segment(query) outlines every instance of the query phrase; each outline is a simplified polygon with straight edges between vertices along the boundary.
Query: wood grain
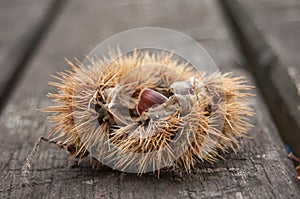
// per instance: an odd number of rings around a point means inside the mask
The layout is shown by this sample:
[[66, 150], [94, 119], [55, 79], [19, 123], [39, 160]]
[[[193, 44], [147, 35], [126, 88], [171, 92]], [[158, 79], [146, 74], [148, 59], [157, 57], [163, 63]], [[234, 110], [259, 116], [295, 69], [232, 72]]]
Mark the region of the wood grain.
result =
[[183, 172], [179, 174], [174, 172], [162, 172], [160, 178], [152, 174], [145, 174], [140, 177], [135, 174], [126, 174], [104, 167], [99, 170], [93, 170], [85, 160], [80, 166], [68, 166], [68, 154], [49, 144], [43, 144], [32, 163], [28, 186], [23, 187], [20, 170], [25, 159], [39, 136], [49, 134], [50, 128], [46, 120], [46, 115], [35, 109], [47, 106], [50, 102], [46, 99], [45, 94], [53, 89], [47, 85], [49, 75], [67, 68], [62, 58], [75, 56], [81, 59], [97, 44], [112, 34], [131, 28], [142, 26], [158, 26], [170, 28], [186, 33], [196, 39], [205, 46], [220, 67], [222, 71], [233, 71], [238, 75], [245, 74], [253, 82], [248, 72], [239, 68], [240, 58], [233, 48], [233, 44], [219, 10], [215, 1], [208, 0], [194, 1], [149, 1], [114, 1], [109, 4], [94, 0], [87, 1], [72, 0], [64, 10], [28, 67], [21, 82], [10, 99], [1, 116], [0, 127], [1, 135], [0, 144], [0, 197], [23, 198], [237, 198], [262, 197], [296, 198], [300, 193], [291, 162], [287, 159], [283, 144], [279, 138], [277, 130], [271, 120], [259, 93], [255, 91], [257, 96], [251, 100], [257, 116], [251, 120], [255, 127], [249, 133], [253, 139], [242, 139], [241, 150], [237, 155], [232, 153], [225, 156], [225, 160], [212, 165], [206, 163], [200, 166], [190, 175]]
[[268, 106], [286, 144], [290, 146], [294, 154], [300, 157], [300, 147], [299, 143], [300, 137], [300, 104], [299, 79], [300, 75], [299, 56], [300, 47], [298, 42], [300, 30], [299, 15], [300, 8], [298, 1], [291, 0], [283, 1], [278, 0], [252, 1], [235, 0], [229, 1], [221, 1], [228, 13], [232, 23], [242, 51], [244, 54], [246, 62], [256, 78], [259, 85], [262, 90]]
[[48, 0], [43, 1], [33, 0], [4, 0], [0, 2], [0, 26], [1, 26], [0, 43], [0, 111], [14, 88], [26, 67], [28, 62], [33, 55], [43, 37], [46, 33], [52, 22], [59, 10], [66, 1]]

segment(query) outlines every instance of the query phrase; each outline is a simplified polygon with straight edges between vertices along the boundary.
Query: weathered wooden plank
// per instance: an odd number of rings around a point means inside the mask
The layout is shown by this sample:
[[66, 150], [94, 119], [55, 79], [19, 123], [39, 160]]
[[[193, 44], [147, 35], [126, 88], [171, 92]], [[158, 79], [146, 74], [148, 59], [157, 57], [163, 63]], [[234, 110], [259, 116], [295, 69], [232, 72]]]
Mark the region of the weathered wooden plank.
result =
[[[92, 0], [87, 3], [79, 0], [73, 0], [68, 5], [31, 63], [21, 83], [12, 96], [1, 117], [0, 126], [1, 133], [0, 142], [0, 163], [1, 177], [0, 196], [6, 197], [65, 198], [159, 198], [215, 198], [270, 197], [295, 197], [300, 194], [291, 163], [286, 156], [283, 145], [258, 93], [256, 98], [251, 99], [257, 115], [252, 121], [255, 126], [249, 133], [254, 138], [242, 140], [241, 150], [237, 155], [231, 154], [227, 155], [225, 161], [221, 161], [213, 165], [205, 164], [194, 171], [192, 175], [184, 174], [180, 175], [172, 172], [163, 172], [158, 180], [154, 174], [146, 174], [139, 178], [136, 174], [126, 174], [106, 168], [100, 170], [94, 170], [84, 161], [82, 165], [77, 167], [67, 167], [68, 154], [48, 144], [42, 144], [41, 149], [32, 162], [30, 181], [30, 187], [21, 187], [20, 170], [26, 156], [32, 148], [37, 138], [41, 135], [46, 135], [49, 131], [45, 121], [46, 117], [43, 113], [37, 112], [36, 108], [44, 107], [50, 103], [44, 96], [51, 88], [46, 84], [51, 74], [66, 67], [62, 57], [71, 57], [75, 56], [81, 58], [99, 42], [114, 33], [127, 29], [140, 26], [162, 26], [184, 32], [201, 42], [206, 47], [223, 71], [235, 70], [236, 74], [247, 74], [246, 71], [239, 70], [236, 63], [240, 62], [239, 58], [232, 47], [232, 43], [215, 2], [210, 0], [194, 1], [147, 1], [115, 1], [110, 4]], [[231, 64], [235, 67], [226, 67]]]
[[300, 49], [299, 43], [300, 37], [300, 2], [296, 0], [287, 0], [283, 1], [277, 0], [266, 0], [262, 1], [256, 0], [251, 1], [241, 0], [237, 1], [244, 7], [256, 28], [261, 32], [264, 38], [280, 58], [284, 62], [286, 67], [294, 67], [299, 73], [300, 69], [299, 63], [300, 59], [299, 55]]
[[273, 117], [279, 128], [283, 139], [292, 149], [293, 153], [300, 156], [300, 109], [299, 80], [300, 68], [299, 63], [300, 59], [298, 55], [300, 50], [299, 43], [300, 28], [299, 15], [300, 8], [298, 1], [289, 0], [285, 1], [274, 0], [258, 1], [252, 1], [235, 0], [231, 1], [221, 1], [230, 14], [231, 19], [235, 26], [235, 30], [240, 40], [241, 46], [247, 60], [251, 66], [251, 69], [254, 73], [267, 101]]
[[1, 26], [0, 43], [0, 109], [11, 92], [25, 68], [28, 61], [33, 54], [44, 34], [46, 33], [49, 26], [57, 13], [65, 1], [49, 0], [42, 1], [34, 0], [26, 0], [22, 1], [16, 0], [5, 0], [0, 2], [0, 26]]

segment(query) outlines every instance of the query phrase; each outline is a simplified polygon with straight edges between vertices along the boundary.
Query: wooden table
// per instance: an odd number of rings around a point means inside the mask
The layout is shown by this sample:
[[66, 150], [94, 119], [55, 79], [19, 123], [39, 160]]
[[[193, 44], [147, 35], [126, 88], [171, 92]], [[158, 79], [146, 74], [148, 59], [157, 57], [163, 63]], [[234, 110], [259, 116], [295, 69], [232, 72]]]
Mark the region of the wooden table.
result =
[[283, 139], [292, 149], [294, 154], [300, 156], [300, 78], [300, 60], [299, 56], [300, 48], [299, 42], [300, 36], [300, 5], [299, 1], [293, 0], [288, 0], [284, 1], [278, 0], [263, 0], [265, 1], [255, 0], [250, 1], [244, 0], [226, 0], [220, 1], [225, 9], [234, 33], [238, 39], [239, 47], [245, 58], [260, 87], [263, 91], [264, 97]]
[[[180, 31], [190, 36], [202, 44], [208, 51], [219, 67], [221, 71], [232, 71], [238, 75], [246, 75], [254, 86], [254, 80], [249, 72], [242, 67], [243, 59], [236, 46], [218, 2], [213, 0], [200, 0], [135, 1], [131, 0], [107, 2], [95, 0], [86, 1], [74, 0], [63, 3], [54, 0], [38, 1], [22, 1], [23, 8], [18, 8], [19, 1], [7, 1], [0, 2], [11, 6], [5, 7], [1, 6], [1, 19], [2, 27], [9, 27], [0, 32], [5, 34], [0, 37], [1, 45], [1, 64], [1, 77], [7, 77], [1, 85], [12, 83], [16, 86], [0, 88], [6, 100], [2, 110], [0, 121], [1, 136], [0, 141], [0, 198], [13, 198], [246, 198], [263, 197], [294, 198], [299, 197], [300, 191], [293, 165], [288, 158], [284, 147], [259, 91], [255, 89], [256, 97], [251, 99], [252, 105], [257, 115], [251, 119], [255, 127], [248, 132], [253, 139], [243, 139], [238, 154], [228, 154], [225, 159], [214, 164], [205, 164], [197, 169], [190, 175], [184, 173], [180, 175], [170, 172], [163, 172], [159, 179], [154, 174], [146, 174], [140, 177], [135, 174], [126, 174], [106, 168], [99, 170], [92, 169], [85, 160], [79, 167], [69, 166], [67, 161], [68, 153], [59, 150], [53, 145], [43, 144], [33, 160], [29, 186], [22, 186], [21, 175], [21, 169], [27, 155], [31, 150], [38, 137], [47, 135], [50, 129], [46, 119], [47, 115], [35, 109], [45, 107], [50, 103], [46, 96], [47, 92], [54, 90], [46, 84], [51, 80], [49, 75], [67, 68], [63, 57], [76, 57], [82, 60], [87, 53], [100, 42], [113, 34], [132, 28], [144, 26], [155, 26], [169, 28]], [[18, 70], [21, 74], [11, 75], [15, 72], [5, 72], [7, 67], [12, 71]], [[29, 25], [25, 27], [17, 27], [19, 23]], [[31, 38], [34, 42], [26, 43], [27, 38]], [[12, 56], [13, 60], [8, 59], [7, 53]], [[19, 48], [23, 50], [19, 53], [15, 53]], [[27, 49], [32, 52], [27, 55]], [[21, 17], [16, 14], [22, 12]]]

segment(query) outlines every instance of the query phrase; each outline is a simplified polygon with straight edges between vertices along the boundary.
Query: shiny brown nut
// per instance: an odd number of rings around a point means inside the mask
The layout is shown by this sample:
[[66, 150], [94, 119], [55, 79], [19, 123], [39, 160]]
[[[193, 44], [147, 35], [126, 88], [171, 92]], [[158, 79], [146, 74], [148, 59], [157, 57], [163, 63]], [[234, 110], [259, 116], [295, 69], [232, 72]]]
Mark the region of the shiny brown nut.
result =
[[141, 114], [145, 111], [146, 111], [151, 107], [155, 105], [159, 105], [164, 103], [167, 99], [165, 96], [154, 90], [150, 89], [144, 89], [141, 93], [139, 98], [139, 102], [137, 108], [138, 113]]

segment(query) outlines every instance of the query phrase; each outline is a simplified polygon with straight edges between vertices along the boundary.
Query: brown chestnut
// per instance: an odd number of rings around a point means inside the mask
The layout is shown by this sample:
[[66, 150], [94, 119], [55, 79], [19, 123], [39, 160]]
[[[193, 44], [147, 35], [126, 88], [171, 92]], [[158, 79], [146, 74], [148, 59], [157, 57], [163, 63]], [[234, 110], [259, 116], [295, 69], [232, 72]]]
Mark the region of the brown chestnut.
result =
[[139, 98], [139, 102], [137, 108], [138, 113], [141, 114], [145, 111], [146, 111], [151, 107], [155, 105], [159, 105], [164, 103], [168, 98], [156, 91], [151, 89], [145, 89], [141, 91]]

